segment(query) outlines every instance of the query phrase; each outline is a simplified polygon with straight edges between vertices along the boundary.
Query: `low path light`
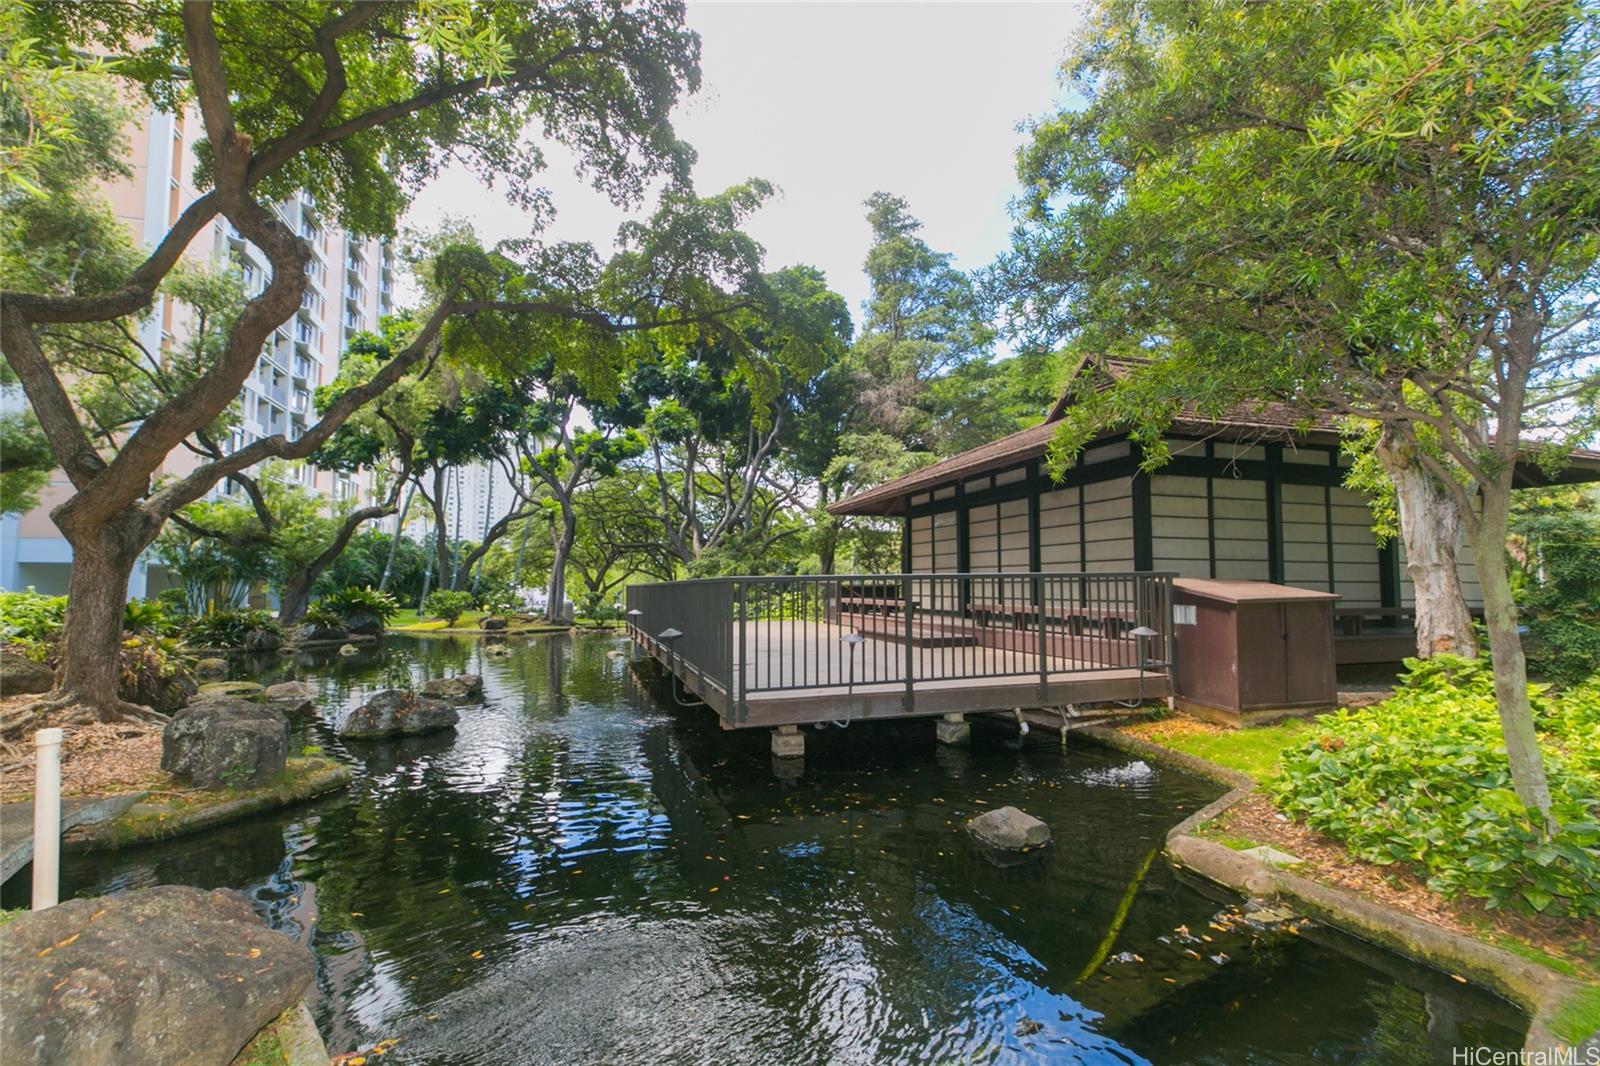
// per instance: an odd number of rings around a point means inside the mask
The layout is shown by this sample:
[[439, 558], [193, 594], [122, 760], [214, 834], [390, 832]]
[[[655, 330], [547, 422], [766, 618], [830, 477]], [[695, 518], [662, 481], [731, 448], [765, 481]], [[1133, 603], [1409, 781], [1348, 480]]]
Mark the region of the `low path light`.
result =
[[1156, 630], [1148, 626], [1140, 625], [1129, 632], [1136, 640], [1138, 680], [1138, 700], [1141, 705], [1143, 701], [1143, 677], [1146, 663], [1145, 642], [1148, 638], [1159, 636]]

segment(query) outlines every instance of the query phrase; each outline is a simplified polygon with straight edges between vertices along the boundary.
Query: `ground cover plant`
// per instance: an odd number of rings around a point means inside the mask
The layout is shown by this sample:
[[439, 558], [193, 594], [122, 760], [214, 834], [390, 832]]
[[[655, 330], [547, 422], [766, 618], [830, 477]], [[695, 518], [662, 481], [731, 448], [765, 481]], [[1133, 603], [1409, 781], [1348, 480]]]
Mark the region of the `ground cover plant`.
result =
[[1483, 899], [1489, 907], [1593, 919], [1600, 916], [1600, 683], [1593, 680], [1562, 690], [1532, 684], [1530, 692], [1552, 792], [1551, 822], [1547, 823], [1517, 799], [1498, 721], [1492, 671], [1483, 661], [1441, 656], [1411, 661], [1395, 695], [1381, 704], [1322, 717], [1304, 742], [1281, 753], [1279, 775], [1267, 785], [1280, 808], [1348, 848], [1357, 857], [1376, 864], [1406, 863], [1425, 877], [1429, 887], [1447, 897], [1463, 894]]

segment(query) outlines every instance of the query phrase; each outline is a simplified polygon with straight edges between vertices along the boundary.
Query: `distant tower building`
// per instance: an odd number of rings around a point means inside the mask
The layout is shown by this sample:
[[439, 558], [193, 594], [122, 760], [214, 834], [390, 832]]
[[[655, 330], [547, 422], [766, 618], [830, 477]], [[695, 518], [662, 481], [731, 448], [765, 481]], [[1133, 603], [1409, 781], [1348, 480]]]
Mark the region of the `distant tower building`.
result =
[[[316, 419], [311, 400], [316, 387], [334, 380], [345, 345], [355, 333], [376, 328], [379, 317], [392, 312], [396, 268], [393, 250], [386, 242], [358, 239], [329, 225], [309, 197], [300, 193], [276, 208], [283, 221], [309, 242], [315, 255], [307, 270], [311, 284], [295, 317], [273, 332], [241, 392], [241, 422], [225, 448], [230, 451], [263, 437], [282, 433], [294, 439]], [[145, 249], [154, 247], [186, 208], [202, 194], [193, 183], [196, 165], [194, 142], [203, 132], [196, 112], [174, 115], [153, 109], [125, 131], [133, 175], [106, 188], [107, 198]], [[32, 511], [0, 518], [0, 589], [32, 587], [53, 595], [66, 592], [73, 553], [49, 517], [50, 510], [72, 494], [65, 476], [58, 471]], [[259, 294], [271, 280], [266, 256], [220, 215], [197, 235], [185, 253], [190, 260], [237, 264], [249, 295]], [[194, 325], [189, 310], [160, 295], [137, 333], [145, 350], [155, 358], [188, 336]], [[337, 498], [368, 495], [372, 489], [371, 474], [339, 475], [299, 467], [293, 476], [306, 487]], [[159, 566], [144, 558], [136, 567], [128, 592], [130, 596], [147, 596], [163, 584]], [[194, 455], [180, 448], [171, 453], [159, 474], [182, 475], [198, 464]], [[12, 411], [27, 402], [15, 388], [0, 398], [0, 406]], [[224, 480], [212, 493], [217, 496], [234, 488]]]

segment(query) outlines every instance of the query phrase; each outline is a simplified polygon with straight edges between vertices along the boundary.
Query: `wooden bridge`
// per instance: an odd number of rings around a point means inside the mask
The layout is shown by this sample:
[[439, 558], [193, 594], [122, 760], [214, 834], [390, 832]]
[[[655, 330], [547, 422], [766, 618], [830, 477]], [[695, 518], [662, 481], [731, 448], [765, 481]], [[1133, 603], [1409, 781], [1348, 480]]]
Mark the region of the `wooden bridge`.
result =
[[1151, 573], [965, 573], [837, 576], [745, 577], [637, 585], [627, 591], [629, 635], [698, 698], [718, 713], [725, 729], [788, 726], [815, 722], [940, 715], [1168, 697], [1172, 691], [1172, 575]]

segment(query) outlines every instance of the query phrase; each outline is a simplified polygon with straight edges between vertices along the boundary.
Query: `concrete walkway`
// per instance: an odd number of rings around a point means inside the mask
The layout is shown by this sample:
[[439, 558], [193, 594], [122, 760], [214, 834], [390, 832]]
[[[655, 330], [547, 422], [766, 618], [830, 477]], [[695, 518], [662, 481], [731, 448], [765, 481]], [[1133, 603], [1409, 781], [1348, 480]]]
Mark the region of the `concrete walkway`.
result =
[[[33, 801], [0, 804], [0, 883], [7, 881], [31, 861], [33, 853]], [[61, 833], [75, 826], [113, 820], [145, 795], [141, 791], [105, 796], [83, 796], [63, 797], [61, 804]]]

